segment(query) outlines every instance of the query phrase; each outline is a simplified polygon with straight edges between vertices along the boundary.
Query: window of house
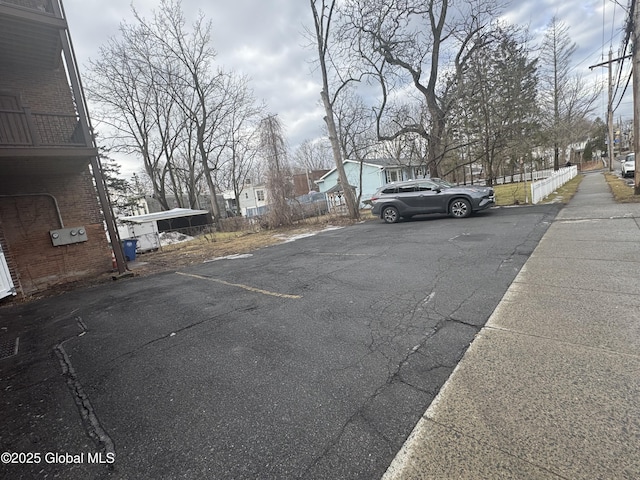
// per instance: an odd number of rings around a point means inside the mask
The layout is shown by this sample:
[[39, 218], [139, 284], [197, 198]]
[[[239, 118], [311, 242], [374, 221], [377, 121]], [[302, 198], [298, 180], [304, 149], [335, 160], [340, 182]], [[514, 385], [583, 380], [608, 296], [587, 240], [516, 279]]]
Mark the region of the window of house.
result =
[[265, 199], [264, 191], [262, 190], [257, 190], [256, 193], [256, 197], [258, 201], [264, 201]]
[[385, 173], [386, 179], [386, 183], [395, 182], [401, 180], [400, 174], [400, 170], [394, 169], [396, 170], [386, 170]]
[[425, 176], [426, 170], [424, 166], [420, 166], [422, 167], [416, 167], [414, 170], [415, 177], [413, 178], [420, 179], [425, 178]]

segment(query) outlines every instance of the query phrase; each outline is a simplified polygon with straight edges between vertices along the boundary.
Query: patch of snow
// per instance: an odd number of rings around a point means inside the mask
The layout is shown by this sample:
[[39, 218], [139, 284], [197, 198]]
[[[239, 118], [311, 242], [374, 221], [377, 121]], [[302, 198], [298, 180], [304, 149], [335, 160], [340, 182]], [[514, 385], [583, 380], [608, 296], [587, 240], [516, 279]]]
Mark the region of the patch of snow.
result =
[[207, 260], [206, 260], [202, 263], [207, 263], [216, 261], [221, 260], [225, 260], [229, 259], [230, 260], [248, 258], [254, 256], [251, 254], [235, 254], [231, 255], [219, 257], [217, 257]]
[[317, 234], [317, 232], [313, 232], [311, 233], [305, 233], [292, 236], [278, 235], [276, 236], [281, 239], [282, 239], [284, 243], [294, 242], [295, 241], [300, 239], [309, 237], [313, 236]]
[[178, 232], [162, 232], [158, 234], [161, 246], [170, 245], [192, 240], [195, 238]]
[[292, 236], [281, 235], [277, 235], [277, 237], [283, 240], [283, 243], [293, 242], [297, 240], [317, 235], [318, 233], [335, 230], [345, 228], [341, 226], [331, 226], [331, 225], [324, 228], [323, 230], [305, 233], [300, 234]]

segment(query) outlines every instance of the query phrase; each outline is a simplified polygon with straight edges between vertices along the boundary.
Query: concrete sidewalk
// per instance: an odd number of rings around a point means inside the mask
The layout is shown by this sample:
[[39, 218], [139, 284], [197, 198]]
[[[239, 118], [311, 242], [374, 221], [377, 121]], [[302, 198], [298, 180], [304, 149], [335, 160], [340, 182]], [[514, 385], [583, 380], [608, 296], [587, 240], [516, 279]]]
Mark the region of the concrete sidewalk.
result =
[[602, 173], [587, 174], [576, 195], [557, 217], [452, 375], [417, 425], [382, 479], [546, 479], [639, 479], [640, 473], [640, 204], [615, 204]]

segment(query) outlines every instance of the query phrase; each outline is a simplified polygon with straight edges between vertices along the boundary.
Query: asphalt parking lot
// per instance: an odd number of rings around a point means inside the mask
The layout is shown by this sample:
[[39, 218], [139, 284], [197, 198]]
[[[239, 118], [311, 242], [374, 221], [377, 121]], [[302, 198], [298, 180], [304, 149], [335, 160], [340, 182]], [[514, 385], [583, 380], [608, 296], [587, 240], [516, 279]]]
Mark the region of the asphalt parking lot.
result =
[[5, 421], [0, 439], [3, 452], [113, 453], [114, 462], [105, 464], [41, 462], [27, 465], [0, 464], [2, 478], [31, 478], [57, 475], [61, 478], [243, 478], [368, 479], [380, 477], [473, 338], [485, 322], [559, 210], [558, 205], [528, 207], [491, 209], [462, 221], [434, 215], [392, 225], [371, 221], [256, 251], [249, 256], [206, 263], [178, 271], [121, 281], [19, 306], [0, 308], [2, 335], [20, 337], [20, 354], [0, 362], [1, 409]]

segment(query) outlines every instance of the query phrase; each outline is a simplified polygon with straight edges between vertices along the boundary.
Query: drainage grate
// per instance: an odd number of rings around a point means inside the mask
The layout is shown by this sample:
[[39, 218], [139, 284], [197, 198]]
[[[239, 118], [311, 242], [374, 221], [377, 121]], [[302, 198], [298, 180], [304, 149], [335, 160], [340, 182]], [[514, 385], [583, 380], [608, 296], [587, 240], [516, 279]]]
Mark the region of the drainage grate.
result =
[[11, 357], [17, 355], [19, 347], [19, 337], [10, 340], [8, 339], [0, 339], [0, 360]]

